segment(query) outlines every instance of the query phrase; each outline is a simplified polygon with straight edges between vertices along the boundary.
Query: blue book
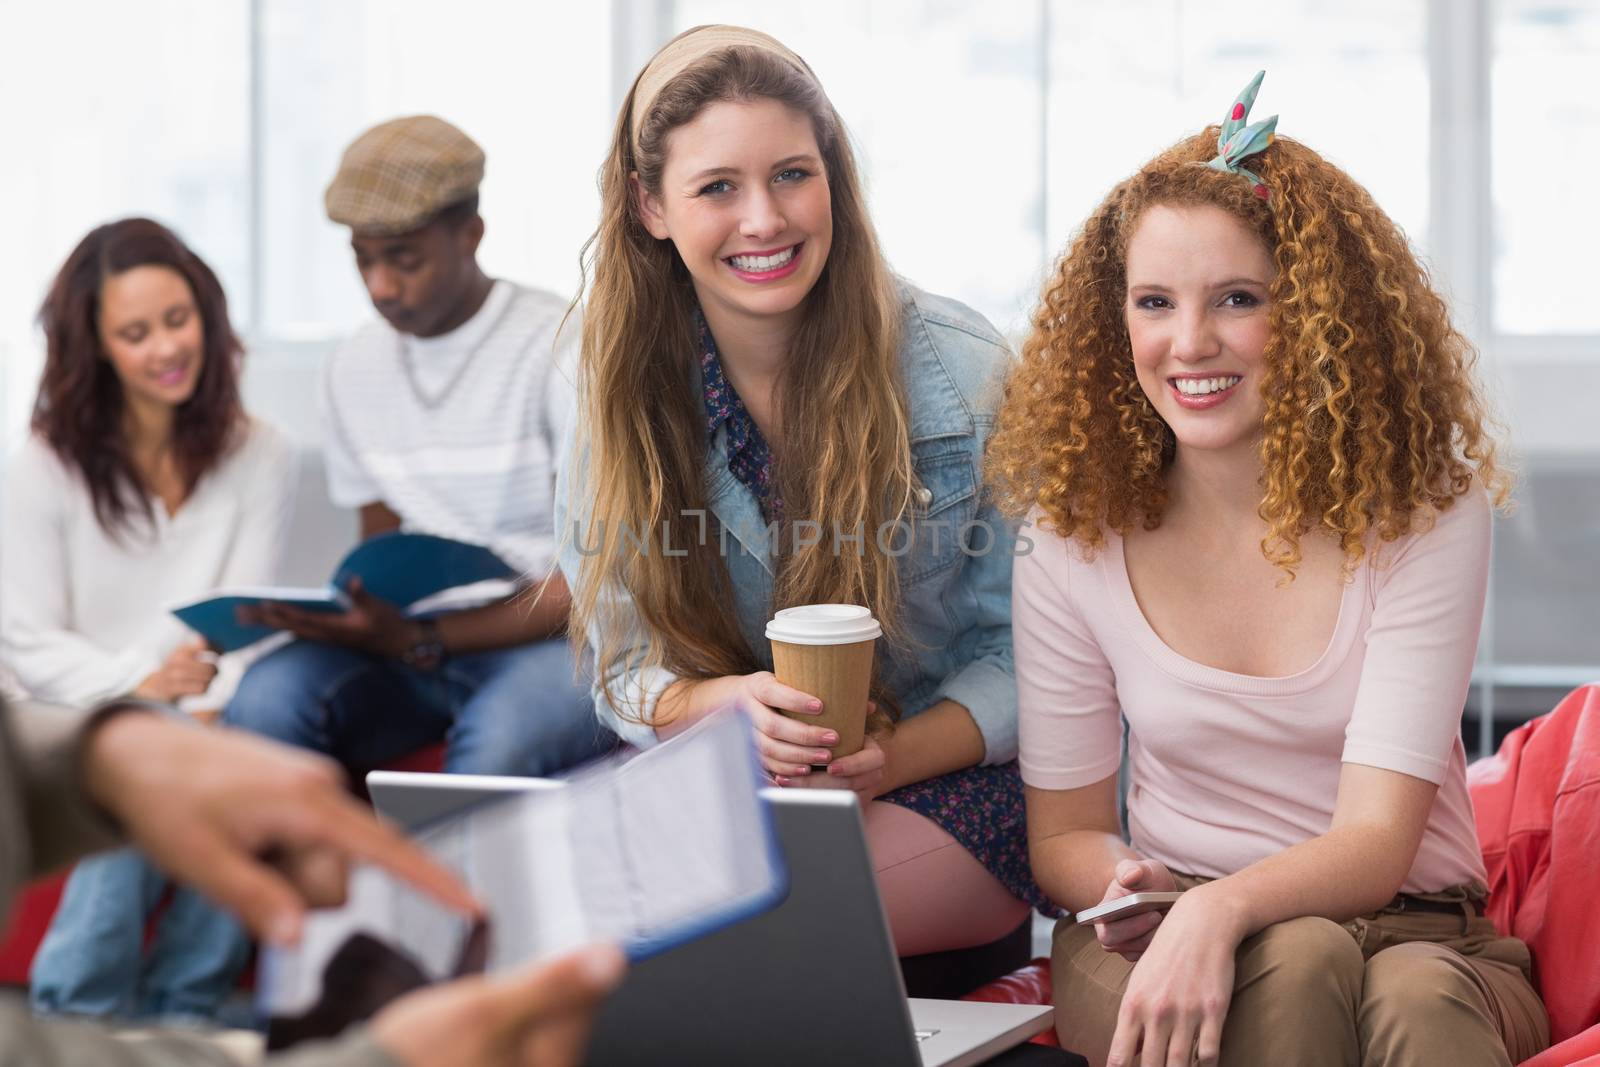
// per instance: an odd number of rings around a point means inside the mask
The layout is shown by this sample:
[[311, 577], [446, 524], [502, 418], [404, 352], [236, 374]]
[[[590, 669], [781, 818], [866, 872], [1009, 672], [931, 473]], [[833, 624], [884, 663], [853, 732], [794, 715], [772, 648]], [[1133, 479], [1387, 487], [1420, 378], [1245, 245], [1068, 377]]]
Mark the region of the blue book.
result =
[[338, 613], [351, 605], [345, 590], [356, 577], [369, 593], [404, 610], [445, 591], [486, 581], [514, 579], [518, 572], [488, 548], [438, 536], [403, 532], [387, 532], [362, 541], [343, 558], [329, 584], [324, 588], [244, 587], [221, 590], [171, 608], [172, 613], [219, 651], [232, 652], [279, 632], [270, 626], [241, 622], [238, 609], [271, 602], [284, 604], [304, 611]]

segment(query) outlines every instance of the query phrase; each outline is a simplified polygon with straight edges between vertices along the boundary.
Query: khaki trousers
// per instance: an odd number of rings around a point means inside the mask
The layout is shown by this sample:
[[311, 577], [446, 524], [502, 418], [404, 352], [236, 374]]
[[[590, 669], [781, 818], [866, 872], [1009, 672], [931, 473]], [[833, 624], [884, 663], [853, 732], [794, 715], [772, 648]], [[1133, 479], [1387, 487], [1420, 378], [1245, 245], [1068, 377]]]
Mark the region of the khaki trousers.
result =
[[[1243, 941], [1237, 953], [1235, 987], [1221, 1039], [1222, 1065], [1347, 1065], [1351, 1067], [1504, 1067], [1529, 1057], [1549, 1046], [1548, 1018], [1530, 980], [1530, 952], [1520, 940], [1501, 936], [1467, 899], [1481, 890], [1461, 887], [1424, 898], [1461, 903], [1460, 915], [1389, 909], [1342, 924], [1314, 916], [1280, 922]], [[1120, 1001], [1134, 965], [1100, 947], [1093, 928], [1062, 920], [1055, 928], [1052, 952], [1053, 1000], [1061, 1045], [1103, 1066], [1114, 1033]], [[1203, 880], [1178, 876], [1183, 889]]]

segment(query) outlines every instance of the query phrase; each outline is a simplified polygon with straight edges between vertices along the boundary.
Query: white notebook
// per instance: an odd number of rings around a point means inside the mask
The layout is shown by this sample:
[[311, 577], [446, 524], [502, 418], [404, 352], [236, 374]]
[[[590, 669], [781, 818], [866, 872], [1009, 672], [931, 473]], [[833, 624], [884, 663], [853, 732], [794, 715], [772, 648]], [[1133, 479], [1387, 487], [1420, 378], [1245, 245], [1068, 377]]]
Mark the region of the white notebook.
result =
[[462, 877], [489, 910], [487, 947], [471, 938], [473, 925], [377, 869], [364, 867], [354, 873], [346, 906], [310, 915], [300, 947], [264, 952], [259, 980], [261, 1007], [274, 1020], [324, 1010], [324, 977], [371, 969], [373, 956], [395, 954], [399, 970], [414, 969], [417, 981], [435, 981], [482, 967], [491, 973], [596, 940], [617, 942], [637, 961], [774, 907], [787, 893], [788, 877], [768, 809], [757, 797], [762, 780], [748, 723], [742, 715], [724, 712], [625, 762], [606, 761], [574, 775], [562, 788], [508, 794], [421, 828], [415, 838]]

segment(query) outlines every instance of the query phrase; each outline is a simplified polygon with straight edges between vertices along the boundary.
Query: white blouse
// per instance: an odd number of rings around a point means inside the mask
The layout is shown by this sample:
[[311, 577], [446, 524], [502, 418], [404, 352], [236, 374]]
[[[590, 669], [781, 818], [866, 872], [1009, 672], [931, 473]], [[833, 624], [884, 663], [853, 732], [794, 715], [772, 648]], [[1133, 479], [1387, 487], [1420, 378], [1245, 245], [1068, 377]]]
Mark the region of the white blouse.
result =
[[[275, 581], [290, 519], [295, 478], [295, 452], [285, 437], [268, 424], [252, 419], [244, 440], [199, 482], [176, 514], [169, 516], [160, 500], [152, 500], [153, 523], [137, 516], [113, 538], [98, 523], [86, 484], [40, 438], [30, 437], [8, 467], [0, 532], [0, 658], [27, 694], [38, 699], [80, 706], [133, 690], [191, 635], [167, 608], [222, 586], [267, 584]], [[217, 708], [228, 699], [245, 662], [226, 655], [207, 694], [184, 700], [184, 707]]]

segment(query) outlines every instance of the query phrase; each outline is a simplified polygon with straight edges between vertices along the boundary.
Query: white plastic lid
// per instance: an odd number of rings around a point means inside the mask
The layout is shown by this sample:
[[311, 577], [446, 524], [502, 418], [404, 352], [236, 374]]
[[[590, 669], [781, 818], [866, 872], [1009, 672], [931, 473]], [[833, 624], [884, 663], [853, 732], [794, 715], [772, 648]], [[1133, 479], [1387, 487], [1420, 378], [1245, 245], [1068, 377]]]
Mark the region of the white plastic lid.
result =
[[881, 627], [866, 607], [847, 604], [817, 604], [781, 609], [767, 625], [765, 632], [767, 639], [797, 645], [828, 645], [849, 644], [878, 638], [882, 635]]

